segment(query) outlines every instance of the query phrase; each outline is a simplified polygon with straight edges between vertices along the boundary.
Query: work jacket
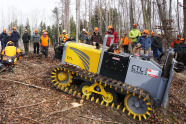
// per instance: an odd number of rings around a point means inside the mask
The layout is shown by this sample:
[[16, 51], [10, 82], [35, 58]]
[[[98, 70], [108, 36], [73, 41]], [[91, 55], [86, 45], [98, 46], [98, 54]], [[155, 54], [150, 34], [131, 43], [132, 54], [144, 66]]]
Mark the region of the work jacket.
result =
[[[136, 29], [132, 29], [129, 33], [129, 38], [132, 39], [132, 42], [137, 42], [138, 37], [142, 36], [141, 35], [140, 31]], [[136, 38], [133, 38], [134, 37]]]
[[27, 32], [25, 35], [24, 33], [22, 37], [23, 43], [29, 43], [30, 39], [30, 36]]
[[162, 38], [160, 37], [155, 36], [152, 41], [152, 46], [153, 46], [157, 48], [161, 48], [163, 46], [162, 43]]
[[2, 32], [0, 35], [0, 41], [6, 44], [8, 41], [8, 37], [7, 33]]
[[173, 47], [171, 48], [176, 48], [180, 43], [180, 41], [181, 40], [177, 39], [173, 41], [171, 46]]
[[[129, 41], [128, 37], [125, 37], [123, 42], [123, 38], [122, 36], [121, 41], [122, 45], [129, 45]], [[131, 43], [131, 40], [130, 41]]]
[[137, 43], [137, 44], [140, 43], [141, 44], [141, 48], [145, 50], [148, 50], [151, 45], [151, 38], [150, 37], [142, 36], [138, 38]]
[[61, 34], [59, 37], [61, 42], [65, 43], [68, 39], [69, 34], [68, 36], [68, 34], [63, 35], [65, 34]]
[[[106, 35], [114, 35], [114, 42], [112, 43], [118, 43], [119, 38], [117, 33], [114, 29], [112, 32], [107, 32]], [[107, 41], [106, 45], [109, 46], [110, 46], [111, 40], [110, 36], [107, 40]]]
[[11, 35], [11, 37], [10, 37], [13, 42], [18, 42], [18, 41], [20, 38], [20, 36], [18, 32], [16, 31], [17, 32], [12, 32]]
[[33, 43], [38, 43], [39, 39], [40, 39], [40, 35], [38, 34], [34, 34], [32, 40], [33, 38]]
[[1, 54], [4, 55], [11, 57], [15, 57], [17, 53], [20, 53], [21, 52], [19, 48], [17, 48], [14, 46], [7, 46], [6, 48], [5, 46], [5, 50], [4, 48]]
[[47, 36], [45, 37], [41, 36], [39, 40], [39, 45], [46, 47], [48, 46], [49, 47], [51, 43], [51, 41], [49, 37]]
[[90, 43], [92, 46], [93, 42], [95, 42], [101, 44], [103, 44], [103, 41], [102, 37], [98, 31], [98, 34], [97, 34], [94, 32], [91, 37], [90, 39]]

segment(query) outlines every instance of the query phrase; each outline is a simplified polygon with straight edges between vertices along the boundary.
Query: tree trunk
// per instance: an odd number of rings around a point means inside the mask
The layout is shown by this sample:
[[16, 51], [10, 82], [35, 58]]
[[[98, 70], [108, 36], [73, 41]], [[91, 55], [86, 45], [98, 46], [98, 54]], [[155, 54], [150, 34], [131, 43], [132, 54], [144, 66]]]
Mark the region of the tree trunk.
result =
[[129, 3], [130, 13], [130, 23], [132, 27], [132, 24], [134, 24], [133, 9], [133, 0], [128, 1], [131, 3]]
[[69, 34], [70, 29], [68, 28], [70, 27], [69, 24], [69, 10], [70, 0], [65, 0], [65, 17], [64, 15], [65, 20], [64, 24], [64, 28]]
[[186, 40], [186, 0], [183, 0], [183, 6], [184, 18], [184, 34], [183, 36]]
[[79, 21], [80, 7], [80, 0], [76, 0], [76, 40], [78, 43], [79, 33]]
[[180, 19], [179, 14], [180, 16], [179, 7], [179, 1], [177, 0], [177, 15], [176, 13], [177, 17], [177, 21], [178, 29], [179, 35], [180, 33]]
[[92, 29], [91, 16], [92, 18], [92, 0], [89, 0], [89, 26], [88, 31], [90, 32], [94, 31]]
[[144, 28], [147, 29], [147, 19], [146, 6], [146, 2], [143, 0], [141, 0], [142, 6], [143, 18], [144, 24]]

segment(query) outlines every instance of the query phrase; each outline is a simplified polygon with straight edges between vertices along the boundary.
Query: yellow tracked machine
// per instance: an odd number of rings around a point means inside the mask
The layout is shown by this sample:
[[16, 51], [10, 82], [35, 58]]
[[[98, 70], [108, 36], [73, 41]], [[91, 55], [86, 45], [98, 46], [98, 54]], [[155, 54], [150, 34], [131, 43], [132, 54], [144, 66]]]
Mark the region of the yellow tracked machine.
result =
[[[163, 69], [162, 70], [161, 66], [154, 61], [148, 56], [140, 55], [137, 56], [121, 52], [115, 55], [114, 50], [117, 49], [117, 45], [112, 43], [114, 39], [112, 35], [105, 35], [104, 41], [102, 49], [98, 49], [94, 46], [89, 45], [75, 42], [67, 42], [61, 46], [55, 48], [55, 53], [54, 57], [61, 61], [61, 65], [53, 70], [51, 76], [53, 84], [56, 88], [68, 93], [74, 96], [78, 97], [103, 105], [113, 108], [115, 110], [121, 111], [134, 119], [141, 121], [141, 120], [145, 120], [152, 115], [153, 108], [162, 106], [165, 108], [168, 103], [168, 92], [170, 87], [171, 81], [173, 74], [173, 69], [178, 70], [175, 66], [177, 62], [173, 58], [174, 54], [172, 50], [169, 50]], [[105, 49], [106, 43], [108, 37], [112, 38], [111, 42], [111, 46], [107, 49]]]

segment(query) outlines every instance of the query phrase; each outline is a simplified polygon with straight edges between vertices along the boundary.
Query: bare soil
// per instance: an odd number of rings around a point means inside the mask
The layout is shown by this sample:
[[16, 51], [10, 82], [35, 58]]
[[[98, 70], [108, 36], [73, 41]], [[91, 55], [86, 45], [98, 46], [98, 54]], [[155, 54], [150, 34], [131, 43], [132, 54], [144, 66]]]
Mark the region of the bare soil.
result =
[[[52, 50], [50, 50], [49, 58], [46, 59], [41, 55], [38, 56], [31, 53], [29, 56], [26, 56], [19, 60], [15, 68], [14, 73], [5, 73], [0, 75], [0, 123], [27, 123], [36, 123], [57, 124], [61, 123], [70, 124], [102, 124], [109, 123], [107, 124], [130, 123], [140, 123], [135, 121], [134, 121], [129, 117], [121, 112], [112, 110], [113, 109], [103, 106], [87, 101], [83, 101], [60, 91], [55, 89], [51, 82], [50, 78], [52, 70], [61, 63], [52, 58]], [[186, 80], [185, 78], [186, 74], [186, 70], [180, 74], [176, 73], [173, 78], [169, 96], [169, 105], [167, 109], [163, 110], [160, 108], [155, 109], [154, 115], [145, 122], [143, 123], [182, 123], [186, 122], [186, 95], [185, 88]], [[80, 107], [75, 107], [70, 103], [75, 103], [73, 102], [81, 103]]]

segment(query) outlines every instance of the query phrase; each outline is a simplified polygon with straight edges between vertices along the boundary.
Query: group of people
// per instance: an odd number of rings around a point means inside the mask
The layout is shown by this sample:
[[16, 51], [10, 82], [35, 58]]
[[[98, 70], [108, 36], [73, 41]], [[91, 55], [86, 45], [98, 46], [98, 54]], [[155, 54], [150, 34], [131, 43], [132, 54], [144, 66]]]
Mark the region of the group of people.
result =
[[[157, 60], [160, 64], [161, 63], [161, 59], [164, 54], [161, 32], [157, 32], [156, 36], [155, 33], [151, 31], [151, 36], [149, 36], [149, 32], [146, 28], [143, 32], [141, 32], [137, 29], [138, 25], [133, 23], [132, 28], [132, 29], [129, 33], [129, 37], [128, 39], [127, 34], [128, 33], [124, 32], [122, 37], [121, 38], [121, 42], [124, 52], [129, 53], [130, 53], [129, 46], [130, 43], [132, 48], [132, 53], [137, 52], [148, 55], [149, 51], [153, 51], [153, 55]], [[43, 30], [42, 35], [42, 36], [39, 35], [38, 30], [35, 30], [35, 33], [32, 38], [32, 42], [34, 47], [34, 54], [39, 54], [39, 49], [41, 45], [41, 51], [45, 56], [47, 59], [48, 55], [48, 48], [51, 44], [51, 41], [47, 34], [47, 31]], [[95, 27], [94, 30], [93, 34], [91, 36], [84, 28], [82, 31], [79, 36], [79, 41], [82, 43], [93, 45], [99, 48], [103, 43], [103, 38], [99, 31], [98, 27]], [[6, 29], [3, 29], [3, 31], [0, 35], [0, 39], [2, 48], [1, 53], [6, 47], [6, 45], [8, 41], [12, 41], [12, 42], [17, 49], [19, 47], [18, 42], [20, 38], [20, 36], [16, 29], [16, 27], [13, 27], [13, 32], [6, 33]], [[29, 50], [29, 45], [31, 38], [26, 29], [22, 37], [26, 56], [28, 54]], [[108, 26], [108, 31], [107, 29], [106, 35], [113, 35], [114, 37], [114, 43], [118, 43], [119, 45], [119, 38], [117, 33], [115, 30], [112, 26]], [[173, 41], [172, 46], [174, 48], [175, 52], [177, 51], [177, 47], [178, 45], [183, 43], [185, 38], [181, 38], [181, 35], [178, 35], [176, 40]], [[64, 29], [62, 33], [59, 37], [61, 42], [64, 43], [69, 39], [69, 35], [67, 33]], [[111, 42], [111, 38], [108, 38], [106, 44], [109, 48]]]
[[[15, 47], [17, 51], [20, 51], [19, 46], [19, 44], [20, 34], [17, 32], [16, 27], [13, 27], [13, 33], [9, 32], [9, 34], [6, 33], [7, 30], [5, 29], [3, 29], [3, 31], [0, 35], [1, 47], [2, 47], [1, 51], [1, 55], [6, 55], [4, 54], [10, 51], [11, 51], [9, 46]], [[42, 36], [39, 35], [38, 30], [35, 30], [35, 32], [32, 38], [32, 41], [34, 49], [34, 54], [39, 54], [39, 49], [41, 45], [41, 51], [44, 55], [46, 59], [48, 56], [48, 47], [50, 46], [51, 42], [50, 38], [48, 36], [47, 32], [44, 30], [43, 29]], [[28, 30], [25, 30], [23, 35], [22, 38], [24, 46], [25, 54], [28, 55], [29, 51], [29, 46], [31, 38], [32, 37], [28, 34]], [[14, 52], [9, 56], [12, 57], [16, 55], [14, 50]]]

